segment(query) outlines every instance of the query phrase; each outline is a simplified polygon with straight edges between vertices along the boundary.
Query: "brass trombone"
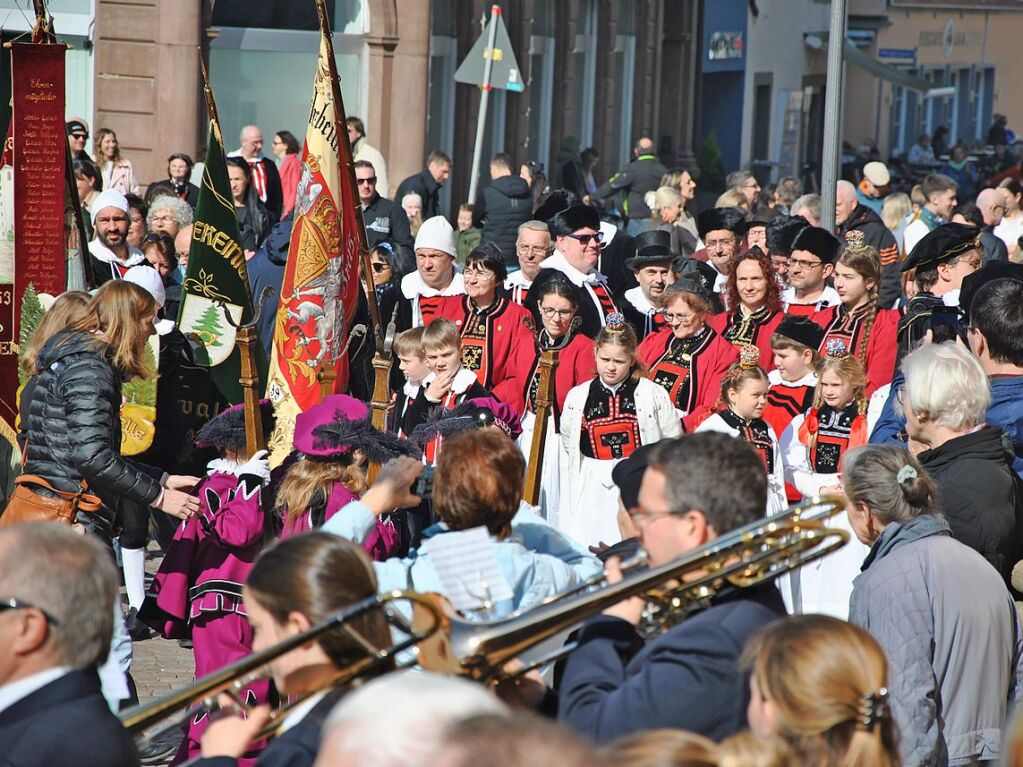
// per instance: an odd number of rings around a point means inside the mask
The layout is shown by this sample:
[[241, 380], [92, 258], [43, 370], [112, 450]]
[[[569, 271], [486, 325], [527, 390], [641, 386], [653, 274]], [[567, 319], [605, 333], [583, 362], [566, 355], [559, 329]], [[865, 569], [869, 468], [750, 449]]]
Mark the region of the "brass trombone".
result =
[[[540, 606], [488, 623], [471, 622], [443, 615], [443, 631], [435, 632], [418, 645], [419, 664], [426, 669], [464, 675], [485, 682], [498, 682], [521, 673], [506, 674], [505, 664], [538, 644], [565, 631], [623, 600], [641, 596], [649, 603], [640, 632], [650, 637], [680, 622], [689, 612], [708, 603], [724, 586], [747, 587], [758, 585], [824, 556], [843, 546], [850, 539], [847, 531], [825, 527], [826, 521], [846, 508], [846, 499], [841, 496], [828, 496], [807, 501], [778, 514], [753, 523], [718, 538], [667, 563], [637, 573], [634, 565], [619, 583], [609, 584], [603, 578], [551, 599]], [[545, 664], [570, 651], [570, 647], [531, 666]]]
[[[147, 704], [135, 706], [121, 715], [121, 723], [132, 734], [137, 736], [136, 745], [140, 746], [160, 739], [181, 727], [188, 719], [217, 709], [219, 694], [228, 694], [240, 707], [246, 708], [237, 695], [251, 682], [269, 675], [269, 663], [288, 652], [317, 639], [331, 630], [342, 628], [365, 649], [367, 656], [341, 671], [331, 680], [330, 687], [345, 684], [379, 667], [438, 631], [443, 623], [441, 609], [433, 599], [415, 592], [393, 591], [364, 599], [338, 611], [308, 629], [238, 661], [185, 687]], [[352, 626], [351, 622], [373, 610], [381, 610], [389, 623], [406, 636], [384, 648], [375, 647]], [[278, 729], [285, 715], [300, 699], [275, 711], [260, 737], [269, 737]], [[412, 625], [392, 606], [393, 602], [409, 602], [416, 617], [416, 626]], [[149, 729], [160, 723], [164, 723], [156, 731]]]

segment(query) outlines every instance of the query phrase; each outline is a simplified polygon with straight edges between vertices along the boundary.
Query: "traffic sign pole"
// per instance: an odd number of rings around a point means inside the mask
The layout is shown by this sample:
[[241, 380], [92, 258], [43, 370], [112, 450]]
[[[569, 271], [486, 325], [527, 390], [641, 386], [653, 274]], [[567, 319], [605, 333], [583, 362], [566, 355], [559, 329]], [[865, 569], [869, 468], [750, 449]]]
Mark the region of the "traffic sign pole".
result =
[[490, 91], [492, 90], [491, 79], [497, 30], [501, 9], [499, 5], [492, 5], [490, 22], [488, 32], [488, 48], [489, 54], [485, 58], [480, 107], [478, 118], [468, 197], [469, 204], [475, 204], [478, 189], [480, 164]]

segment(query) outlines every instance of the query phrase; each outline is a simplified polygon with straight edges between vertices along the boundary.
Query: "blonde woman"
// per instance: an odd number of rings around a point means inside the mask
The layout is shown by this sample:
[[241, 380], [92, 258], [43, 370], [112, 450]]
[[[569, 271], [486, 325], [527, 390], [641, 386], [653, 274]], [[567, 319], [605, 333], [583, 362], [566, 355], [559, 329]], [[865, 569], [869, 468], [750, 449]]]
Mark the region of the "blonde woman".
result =
[[897, 192], [888, 195], [884, 200], [881, 213], [881, 218], [887, 229], [892, 232], [898, 246], [900, 258], [905, 258], [906, 254], [904, 248], [904, 234], [906, 225], [913, 211], [913, 207], [909, 195], [901, 192]]
[[730, 189], [719, 196], [714, 206], [716, 208], [724, 208], [731, 207], [738, 208], [743, 214], [748, 216], [750, 213], [750, 206], [747, 197], [741, 192], [735, 189]]
[[748, 718], [751, 730], [758, 736], [783, 738], [795, 756], [789, 763], [819, 767], [899, 767], [895, 729], [888, 701], [888, 662], [883, 650], [868, 632], [843, 621], [821, 615], [803, 615], [784, 619], [772, 624], [748, 644], [743, 663], [751, 671]]
[[96, 132], [94, 140], [94, 157], [96, 164], [101, 170], [104, 189], [115, 189], [125, 194], [140, 195], [140, 188], [131, 163], [121, 156], [116, 132], [108, 128], [101, 128]]

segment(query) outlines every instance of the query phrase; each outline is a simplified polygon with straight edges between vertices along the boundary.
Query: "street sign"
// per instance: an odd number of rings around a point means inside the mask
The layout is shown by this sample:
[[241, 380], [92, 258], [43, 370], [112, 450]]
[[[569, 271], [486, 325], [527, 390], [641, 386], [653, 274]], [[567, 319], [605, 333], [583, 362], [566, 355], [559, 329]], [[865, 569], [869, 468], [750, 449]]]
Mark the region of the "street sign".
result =
[[[479, 38], [466, 58], [455, 73], [456, 82], [480, 86], [485, 84], [485, 70], [487, 61], [491, 60], [490, 87], [517, 92], [524, 91], [524, 83], [513, 52], [507, 30], [500, 13], [492, 14], [488, 27]], [[496, 24], [496, 32], [491, 57], [490, 32], [489, 26]]]
[[895, 63], [915, 63], [916, 57], [916, 53], [915, 49], [886, 48], [880, 48], [878, 51], [878, 58], [884, 61], [889, 61]]

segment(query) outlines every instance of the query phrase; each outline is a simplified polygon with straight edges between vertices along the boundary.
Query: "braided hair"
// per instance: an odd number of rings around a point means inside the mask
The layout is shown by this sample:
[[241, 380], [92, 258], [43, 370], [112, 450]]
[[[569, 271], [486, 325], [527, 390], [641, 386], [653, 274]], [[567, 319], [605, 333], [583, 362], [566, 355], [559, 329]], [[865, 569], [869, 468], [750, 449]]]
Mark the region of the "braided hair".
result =
[[859, 341], [859, 347], [853, 351], [863, 369], [867, 370], [867, 353], [871, 333], [876, 319], [878, 308], [877, 304], [881, 279], [881, 268], [879, 255], [877, 249], [865, 243], [862, 232], [854, 230], [846, 234], [847, 243], [838, 259], [838, 263], [851, 269], [862, 277], [867, 288], [869, 307], [864, 323], [864, 328]]
[[[864, 367], [857, 358], [849, 354], [830, 354], [824, 357], [818, 372], [818, 381], [822, 380], [825, 373], [834, 372], [845, 382], [851, 384], [854, 390], [853, 399], [857, 406], [857, 415], [864, 415], [867, 411], [868, 401], [866, 395], [867, 380]], [[818, 411], [824, 403], [822, 393], [822, 386], [818, 383], [814, 395], [812, 410]], [[815, 448], [819, 431], [815, 429], [810, 432], [809, 450], [812, 455]]]

